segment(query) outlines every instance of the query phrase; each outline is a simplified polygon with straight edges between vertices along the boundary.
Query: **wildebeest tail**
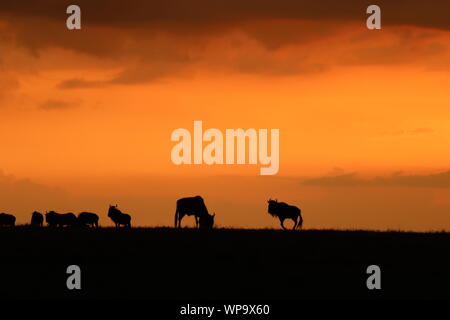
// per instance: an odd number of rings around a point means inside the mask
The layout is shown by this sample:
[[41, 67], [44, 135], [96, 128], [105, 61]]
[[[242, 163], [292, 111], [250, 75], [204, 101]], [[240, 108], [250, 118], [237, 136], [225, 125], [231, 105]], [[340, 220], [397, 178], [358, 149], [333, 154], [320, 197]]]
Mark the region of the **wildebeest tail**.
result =
[[178, 206], [175, 213], [175, 222], [174, 227], [176, 228], [177, 227], [178, 217]]
[[301, 214], [301, 210], [299, 216], [299, 221], [297, 225], [297, 229], [302, 229], [303, 219]]

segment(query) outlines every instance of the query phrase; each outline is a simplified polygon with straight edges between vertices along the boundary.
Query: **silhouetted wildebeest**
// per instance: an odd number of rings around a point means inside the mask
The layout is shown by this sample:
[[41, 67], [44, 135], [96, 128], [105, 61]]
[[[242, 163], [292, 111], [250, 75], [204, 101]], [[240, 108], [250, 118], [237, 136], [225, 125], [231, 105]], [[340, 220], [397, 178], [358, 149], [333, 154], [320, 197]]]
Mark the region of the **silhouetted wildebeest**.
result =
[[0, 226], [15, 226], [15, 223], [16, 219], [14, 215], [4, 213], [0, 213]]
[[279, 202], [276, 200], [268, 200], [268, 213], [274, 217], [278, 217], [280, 220], [281, 228], [286, 229], [284, 226], [284, 219], [292, 219], [295, 223], [293, 229], [297, 227], [302, 228], [303, 219], [301, 215], [301, 211], [298, 207], [289, 205], [283, 202]]
[[37, 226], [41, 227], [43, 226], [44, 218], [42, 214], [40, 212], [34, 211], [32, 214], [31, 222], [31, 226]]
[[110, 205], [109, 207], [108, 214], [108, 218], [109, 216], [114, 223], [115, 223], [116, 227], [120, 227], [120, 225], [123, 225], [127, 227], [131, 228], [131, 217], [129, 214], [123, 213], [118, 209], [117, 208], [117, 204], [116, 206]]
[[78, 224], [82, 226], [85, 226], [98, 227], [98, 223], [99, 217], [97, 214], [89, 212], [81, 212], [78, 216]]
[[214, 223], [214, 219], [215, 215], [211, 215], [209, 214], [203, 199], [201, 196], [196, 196], [194, 197], [190, 197], [184, 198], [177, 200], [176, 210], [175, 215], [175, 227], [181, 227], [181, 220], [185, 215], [189, 216], [194, 215], [197, 229], [199, 226], [199, 219], [201, 228], [212, 228]]
[[71, 212], [63, 214], [56, 213], [55, 211], [51, 211], [46, 213], [45, 214], [45, 219], [48, 225], [52, 227], [75, 226], [77, 223], [77, 217], [72, 213]]

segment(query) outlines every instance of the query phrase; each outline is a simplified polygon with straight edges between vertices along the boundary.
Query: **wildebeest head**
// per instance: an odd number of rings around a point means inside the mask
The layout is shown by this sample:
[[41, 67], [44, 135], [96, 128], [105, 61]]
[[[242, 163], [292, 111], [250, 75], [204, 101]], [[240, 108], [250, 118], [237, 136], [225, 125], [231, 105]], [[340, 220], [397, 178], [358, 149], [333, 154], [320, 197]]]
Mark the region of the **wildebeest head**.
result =
[[272, 216], [276, 216], [278, 212], [279, 204], [277, 200], [268, 199], [268, 213], [272, 215]]
[[35, 211], [32, 213], [32, 217], [38, 218], [36, 217], [42, 217], [42, 214], [39, 212]]
[[207, 214], [200, 217], [199, 222], [200, 228], [204, 228], [209, 229], [213, 228], [214, 224], [214, 220], [215, 214], [214, 212], [212, 215]]
[[46, 220], [49, 216], [50, 217], [57, 215], [58, 214], [54, 211], [49, 211], [45, 213]]
[[110, 217], [116, 213], [119, 212], [119, 209], [117, 209], [117, 203], [114, 207], [114, 205], [109, 205], [108, 216], [109, 217]]
[[52, 225], [57, 223], [58, 214], [54, 211], [49, 211], [45, 213], [45, 220], [48, 224]]

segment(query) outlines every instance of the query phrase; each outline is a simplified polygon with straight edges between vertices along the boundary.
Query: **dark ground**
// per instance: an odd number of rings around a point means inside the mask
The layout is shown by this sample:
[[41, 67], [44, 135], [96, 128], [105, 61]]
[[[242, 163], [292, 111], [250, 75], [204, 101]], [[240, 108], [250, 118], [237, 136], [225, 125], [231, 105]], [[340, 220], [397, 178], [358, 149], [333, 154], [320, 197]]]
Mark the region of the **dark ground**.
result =
[[[303, 231], [217, 229], [209, 230], [158, 228], [142, 228], [116, 230], [112, 228], [102, 228], [95, 230], [34, 228], [32, 227], [0, 228], [0, 298], [108, 298], [249, 299], [353, 298], [450, 298], [450, 233], [419, 233], [311, 230]], [[80, 265], [82, 272], [82, 291], [69, 291], [66, 287], [66, 267], [72, 264]], [[366, 267], [372, 264], [380, 265], [382, 290], [368, 290], [366, 286]]]

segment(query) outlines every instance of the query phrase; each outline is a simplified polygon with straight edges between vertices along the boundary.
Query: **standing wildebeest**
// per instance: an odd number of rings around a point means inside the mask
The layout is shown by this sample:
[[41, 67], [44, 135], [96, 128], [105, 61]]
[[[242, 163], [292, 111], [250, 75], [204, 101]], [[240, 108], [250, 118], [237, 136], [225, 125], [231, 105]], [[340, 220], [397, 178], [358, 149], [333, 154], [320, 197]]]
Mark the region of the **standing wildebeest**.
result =
[[276, 200], [268, 200], [268, 213], [274, 217], [278, 217], [280, 220], [281, 228], [286, 229], [284, 226], [284, 219], [292, 219], [294, 222], [293, 231], [297, 227], [302, 228], [303, 219], [301, 215], [301, 211], [298, 207], [289, 205], [283, 202], [279, 202]]
[[177, 200], [176, 210], [175, 215], [175, 227], [181, 227], [181, 221], [184, 216], [187, 215], [189, 216], [194, 215], [197, 229], [199, 226], [199, 219], [200, 221], [200, 228], [212, 228], [214, 223], [214, 219], [215, 215], [211, 215], [209, 214], [203, 199], [201, 196], [196, 196], [194, 197], [190, 197], [184, 198]]
[[84, 226], [98, 227], [98, 223], [99, 217], [97, 214], [89, 212], [81, 212], [78, 216], [78, 221], [79, 225]]
[[109, 207], [108, 214], [108, 218], [109, 216], [114, 223], [115, 223], [116, 227], [120, 227], [120, 225], [123, 225], [127, 227], [131, 228], [131, 217], [129, 214], [123, 213], [118, 209], [117, 210], [117, 205], [115, 206], [110, 205]]
[[34, 211], [32, 214], [31, 222], [31, 226], [37, 226], [41, 227], [43, 226], [44, 218], [42, 214], [40, 212]]
[[16, 219], [14, 215], [4, 213], [0, 213], [0, 226], [15, 226], [15, 223]]
[[55, 211], [52, 211], [45, 213], [45, 218], [48, 225], [52, 227], [55, 226], [59, 227], [68, 226], [75, 226], [77, 223], [77, 217], [72, 213], [71, 212], [63, 214], [56, 213]]

